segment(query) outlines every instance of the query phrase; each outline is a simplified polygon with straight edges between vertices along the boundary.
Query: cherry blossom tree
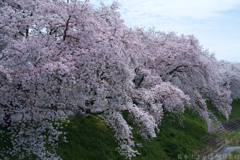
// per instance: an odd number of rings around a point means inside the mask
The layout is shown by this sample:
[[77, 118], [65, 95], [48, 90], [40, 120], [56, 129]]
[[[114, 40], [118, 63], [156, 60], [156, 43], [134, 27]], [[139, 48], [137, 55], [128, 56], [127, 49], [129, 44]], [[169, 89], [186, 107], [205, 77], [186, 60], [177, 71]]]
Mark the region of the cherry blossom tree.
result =
[[[183, 36], [185, 35], [178, 36], [173, 32], [168, 33], [162, 32], [156, 32], [154, 28], [150, 28], [148, 32], [144, 32], [144, 28], [137, 28], [136, 31], [138, 35], [141, 40], [141, 43], [144, 49], [147, 61], [144, 64], [145, 68], [155, 71], [161, 78], [165, 82], [171, 82], [172, 85], [177, 86], [185, 93], [183, 94], [189, 95], [190, 99], [190, 105], [185, 106], [195, 111], [203, 118], [207, 125], [210, 132], [213, 129], [211, 117], [217, 122], [219, 129], [223, 129], [222, 125], [217, 120], [213, 114], [207, 108], [206, 102], [202, 98], [203, 96], [208, 97], [212, 97], [209, 101], [216, 102], [221, 98], [219, 103], [214, 103], [217, 108], [225, 115], [227, 119], [230, 112], [229, 104], [231, 103], [231, 99], [229, 99], [229, 90], [225, 92], [222, 90], [218, 92], [215, 92], [215, 88], [219, 88], [219, 84], [214, 83], [213, 79], [217, 79], [213, 75], [211, 56], [207, 50], [203, 50], [202, 46], [200, 46], [198, 41], [193, 35], [187, 36]], [[221, 103], [223, 95], [226, 96], [224, 103]], [[216, 94], [215, 97], [211, 94]], [[218, 106], [221, 102], [220, 108]]]
[[[59, 120], [58, 110], [71, 110], [75, 113], [80, 111], [90, 114], [94, 114], [90, 105], [94, 102], [95, 106], [100, 106], [101, 112], [109, 125], [113, 123], [118, 126], [114, 128], [121, 147], [120, 152], [128, 157], [135, 155], [138, 152], [133, 150], [134, 144], [131, 138], [131, 132], [130, 127], [122, 124], [127, 124], [120, 113], [122, 110], [131, 110], [136, 118], [136, 123], [143, 121], [145, 124], [143, 132], [148, 131], [151, 136], [155, 136], [155, 131], [156, 123], [152, 115], [142, 109], [134, 110], [132, 105], [123, 106], [121, 100], [130, 97], [126, 95], [133, 86], [134, 73], [128, 65], [128, 55], [122, 51], [124, 44], [130, 42], [129, 30], [125, 28], [119, 14], [114, 11], [117, 7], [117, 3], [113, 3], [111, 7], [105, 7], [102, 3], [102, 8], [98, 10], [94, 10], [87, 2], [78, 2], [66, 4], [61, 1], [23, 1], [1, 1], [1, 31], [9, 33], [6, 39], [9, 41], [8, 46], [1, 54], [1, 108], [4, 108], [4, 121], [2, 129], [7, 129], [13, 132], [12, 143], [42, 158], [45, 156], [58, 157], [44, 151], [43, 137], [36, 138], [46, 127], [55, 138], [61, 133], [54, 130], [51, 124], [42, 118], [50, 118], [55, 121]], [[29, 128], [22, 126], [17, 131], [12, 128], [11, 116], [17, 112], [25, 113], [31, 111], [34, 123], [29, 124]], [[105, 100], [110, 96], [119, 100], [115, 103], [111, 103], [104, 109], [101, 108], [101, 100]], [[161, 114], [161, 108], [156, 108], [152, 112], [159, 121]], [[35, 117], [43, 108], [48, 110], [48, 114], [43, 114], [43, 117]], [[22, 159], [18, 148], [13, 150], [13, 155], [18, 154]], [[31, 145], [29, 146], [26, 139], [23, 134], [32, 136], [28, 137]], [[34, 127], [43, 127], [33, 134]], [[14, 141], [14, 134], [18, 135], [18, 141]], [[22, 121], [27, 119], [23, 116]], [[50, 142], [54, 140], [49, 138]], [[122, 135], [124, 132], [126, 136]]]
[[215, 70], [218, 70], [218, 72], [217, 72], [219, 77], [218, 78], [220, 79], [218, 79], [220, 86], [231, 91], [231, 95], [232, 99], [239, 99], [239, 82], [240, 78], [239, 76], [240, 70], [239, 66], [240, 67], [239, 63], [231, 63], [223, 60], [219, 61], [218, 61], [215, 59], [213, 59], [215, 66]]
[[[193, 36], [178, 36], [173, 32], [169, 33], [150, 31], [146, 32], [141, 28], [130, 29], [126, 27], [118, 12], [119, 4], [114, 1], [111, 6], [106, 6], [102, 3], [100, 9], [95, 9], [87, 2], [72, 0], [70, 4], [62, 0], [0, 0], [0, 32], [8, 33], [4, 38], [8, 43], [7, 48], [0, 53], [0, 107], [4, 109], [4, 119], [1, 132], [8, 130], [12, 132], [12, 142], [15, 147], [11, 153], [18, 156], [24, 158], [20, 152], [20, 148], [26, 150], [29, 155], [33, 154], [41, 158], [61, 158], [45, 150], [44, 139], [48, 138], [50, 144], [56, 148], [59, 135], [63, 134], [55, 129], [49, 119], [58, 125], [58, 119], [64, 120], [67, 116], [60, 115], [58, 111], [71, 111], [76, 114], [94, 115], [104, 120], [115, 132], [115, 136], [118, 141], [120, 153], [130, 159], [140, 153], [134, 149], [136, 145], [133, 140], [131, 128], [122, 116], [122, 111], [129, 111], [129, 116], [144, 138], [156, 137], [156, 132], [164, 115], [164, 110], [175, 113], [183, 113], [186, 106], [193, 109], [203, 118], [211, 132], [211, 113], [207, 110], [206, 103], [202, 100], [202, 96], [209, 96], [214, 105], [227, 117], [230, 113], [228, 90], [222, 90], [221, 87], [214, 92], [215, 87], [221, 86], [219, 82], [214, 81], [212, 69], [212, 61], [208, 53], [203, 51], [197, 39]], [[24, 115], [20, 121], [17, 129], [12, 124], [12, 116], [18, 112]], [[49, 137], [38, 136], [46, 130], [49, 132]], [[28, 121], [27, 113], [31, 114], [32, 122]], [[2, 154], [8, 149], [2, 149]], [[28, 127], [24, 126], [27, 122]], [[219, 102], [217, 98], [221, 98]]]
[[214, 106], [217, 106], [217, 108], [228, 120], [229, 115], [231, 112], [231, 108], [230, 104], [232, 103], [231, 92], [229, 84], [230, 84], [231, 78], [233, 75], [233, 74], [230, 68], [227, 67], [223, 61], [218, 62], [214, 56], [211, 56], [210, 59], [212, 63], [212, 85], [208, 87], [206, 91], [205, 92], [207, 96]]
[[232, 98], [235, 99], [240, 99], [240, 76], [239, 78], [240, 74], [239, 75], [240, 71], [240, 64], [238, 63], [232, 63], [232, 65], [230, 69], [231, 72], [232, 70], [231, 74], [233, 72], [232, 78], [229, 85], [230, 85], [231, 95]]

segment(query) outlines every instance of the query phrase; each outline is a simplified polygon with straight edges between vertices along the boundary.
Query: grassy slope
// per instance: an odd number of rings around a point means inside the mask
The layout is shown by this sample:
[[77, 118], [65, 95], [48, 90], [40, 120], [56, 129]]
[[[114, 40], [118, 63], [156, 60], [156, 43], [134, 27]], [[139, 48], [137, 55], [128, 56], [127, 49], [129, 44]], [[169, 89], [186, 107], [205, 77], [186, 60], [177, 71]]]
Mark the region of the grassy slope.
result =
[[[235, 146], [240, 146], [240, 129], [238, 129], [232, 133], [227, 137], [228, 145]], [[226, 160], [240, 160], [240, 153], [236, 151], [232, 151], [231, 153]]]
[[231, 115], [229, 117], [230, 121], [231, 120], [237, 117], [240, 117], [240, 100], [234, 100], [231, 105], [232, 107]]
[[231, 152], [231, 153], [227, 158], [226, 160], [240, 160], [240, 153], [236, 151], [235, 151]]
[[[229, 120], [236, 119], [234, 118], [240, 117], [240, 100], [233, 100], [232, 105], [231, 103], [232, 109], [230, 117], [229, 115]], [[213, 111], [213, 113], [217, 116], [218, 120], [222, 122], [226, 121], [226, 118], [220, 113], [219, 112], [217, 109], [218, 108], [213, 107], [213, 105], [211, 103], [207, 102], [208, 109], [212, 111]]]
[[183, 126], [181, 126], [175, 115], [172, 115], [168, 113], [165, 114], [162, 123], [160, 127], [160, 131], [157, 135], [157, 137], [152, 139], [150, 143], [144, 140], [140, 135], [136, 136], [136, 142], [141, 142], [143, 146], [142, 148], [137, 148], [142, 155], [132, 159], [141, 160], [164, 159], [179, 159], [178, 155], [194, 155], [193, 149], [200, 149], [204, 148], [204, 144], [200, 140], [201, 137], [208, 134], [206, 128], [203, 123], [201, 118], [196, 114], [192, 113], [190, 110], [186, 110], [184, 114], [179, 116], [183, 121]]
[[[135, 128], [129, 120], [128, 123], [133, 127], [134, 141], [137, 143], [142, 143], [142, 147], [135, 147], [142, 155], [132, 158], [134, 160], [147, 160], [158, 159], [162, 160], [173, 159], [179, 159], [178, 155], [193, 155], [195, 151], [200, 150], [205, 148], [205, 144], [200, 140], [203, 136], [210, 135], [207, 132], [206, 126], [201, 118], [195, 113], [190, 110], [186, 109], [184, 114], [177, 117], [182, 117], [182, 121], [183, 127], [179, 122], [176, 115], [169, 113], [165, 113], [160, 128], [160, 132], [158, 133], [156, 138], [154, 138], [149, 142], [143, 139], [140, 134], [137, 133], [137, 128]], [[60, 145], [58, 149], [58, 154], [64, 159], [99, 159], [126, 159], [114, 150], [117, 146], [114, 137], [114, 133], [110, 130], [105, 128], [106, 126], [98, 120], [93, 118], [89, 119], [82, 117], [73, 117], [74, 123], [79, 127], [77, 132], [73, 127], [70, 134], [75, 133], [76, 138], [69, 139], [73, 144], [68, 147], [64, 144]], [[240, 116], [240, 100], [234, 100], [232, 104], [232, 113], [229, 118], [230, 120]], [[214, 112], [217, 116], [218, 120], [222, 122], [226, 121], [225, 117], [220, 114], [209, 102], [207, 107]], [[84, 137], [83, 132], [87, 132], [88, 137]], [[81, 122], [78, 123], [76, 119], [81, 119]], [[124, 117], [126, 117], [128, 113], [123, 113]], [[71, 147], [72, 146], [79, 146], [79, 148]], [[84, 126], [84, 123], [89, 124]], [[76, 139], [80, 140], [77, 143]], [[69, 129], [72, 128], [70, 124]], [[65, 152], [62, 151], [64, 147]], [[67, 129], [68, 132], [71, 131]], [[90, 126], [92, 127], [85, 127]]]
[[[137, 128], [134, 127], [133, 131], [134, 135], [134, 141], [137, 143], [142, 143], [142, 147], [135, 148], [142, 154], [131, 159], [135, 160], [170, 159], [177, 159], [179, 154], [193, 155], [193, 149], [200, 149], [204, 148], [204, 144], [200, 140], [201, 137], [208, 134], [205, 126], [202, 120], [198, 115], [193, 113], [189, 110], [186, 110], [184, 115], [180, 115], [179, 117], [182, 117], [183, 121], [184, 129], [180, 124], [175, 115], [171, 115], [170, 113], [166, 113], [163, 120], [161, 125], [159, 134], [149, 142], [143, 139], [139, 133], [137, 133]], [[105, 125], [98, 120], [94, 118], [89, 119], [81, 116], [78, 117], [72, 117], [71, 122], [64, 130], [70, 132], [67, 136], [70, 142], [69, 144], [64, 143], [60, 144], [57, 153], [64, 159], [70, 159], [74, 160], [81, 159], [97, 160], [104, 159], [104, 160], [109, 159], [126, 159], [122, 156], [114, 149], [118, 146], [114, 138], [114, 134], [111, 130], [107, 129]], [[127, 113], [125, 111], [124, 116], [126, 117]], [[131, 122], [127, 122], [131, 125]]]
[[[176, 115], [169, 113], [165, 113], [160, 128], [160, 132], [158, 133], [156, 138], [154, 138], [149, 142], [143, 139], [137, 131], [137, 128], [133, 127], [134, 141], [137, 143], [142, 143], [142, 147], [135, 147], [142, 155], [132, 158], [134, 160], [157, 160], [180, 159], [179, 154], [184, 159], [183, 155], [193, 155], [195, 151], [200, 150], [205, 148], [205, 144], [200, 139], [205, 136], [208, 135], [206, 127], [202, 119], [198, 115], [187, 109], [186, 109], [184, 114], [177, 116], [182, 118], [183, 127], [178, 120]], [[57, 149], [57, 154], [61, 156], [65, 160], [121, 160], [126, 159], [115, 150], [117, 147], [117, 142], [115, 142], [114, 133], [109, 129], [105, 125], [102, 121], [94, 117], [90, 118], [86, 118], [82, 116], [74, 116], [70, 118], [71, 122], [66, 126], [64, 126], [63, 130], [68, 132], [67, 137], [69, 143], [60, 143]], [[234, 100], [232, 106], [233, 107], [230, 119], [233, 119], [240, 116], [240, 100]], [[213, 111], [220, 121], [225, 121], [225, 118], [219, 114], [217, 110], [208, 102], [208, 108]], [[0, 142], [0, 148], [8, 143]], [[123, 114], [125, 118], [128, 114], [124, 112]], [[130, 121], [127, 122], [132, 125]], [[186, 159], [193, 159], [189, 157]]]

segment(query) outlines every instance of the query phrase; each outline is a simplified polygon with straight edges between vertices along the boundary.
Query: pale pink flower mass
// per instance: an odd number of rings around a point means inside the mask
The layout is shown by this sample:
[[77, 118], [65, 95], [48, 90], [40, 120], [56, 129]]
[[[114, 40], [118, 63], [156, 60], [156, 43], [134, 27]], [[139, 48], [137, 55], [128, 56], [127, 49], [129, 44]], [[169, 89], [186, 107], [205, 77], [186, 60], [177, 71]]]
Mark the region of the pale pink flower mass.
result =
[[[178, 36], [173, 32], [167, 32], [155, 31], [152, 27], [147, 31], [139, 27], [133, 29], [125, 26], [117, 11], [119, 4], [114, 1], [111, 6], [106, 6], [102, 3], [100, 9], [93, 9], [92, 5], [86, 0], [85, 2], [73, 0], [71, 4], [66, 4], [61, 0], [10, 0], [6, 1], [0, 0], [0, 33], [7, 33], [4, 39], [8, 41], [8, 45], [0, 54], [0, 108], [4, 110], [4, 120], [0, 124], [2, 128], [1, 134], [8, 129], [13, 133], [11, 140], [15, 147], [11, 153], [23, 158], [32, 154], [36, 155], [40, 158], [53, 157], [50, 159], [62, 159], [55, 153], [46, 152], [45, 143], [50, 143], [54, 150], [60, 140], [67, 143], [65, 135], [59, 140], [59, 135], [63, 135], [67, 133], [56, 130], [63, 127], [57, 120], [63, 120], [67, 117], [60, 115], [58, 111], [71, 111], [75, 114], [80, 113], [87, 115], [94, 115], [104, 120], [115, 132], [115, 136], [119, 145], [118, 149], [119, 153], [129, 158], [140, 154], [135, 148], [131, 128], [122, 115], [122, 111], [128, 111], [130, 118], [138, 128], [144, 138], [155, 137], [165, 111], [176, 113], [183, 113], [186, 107], [192, 109], [204, 119], [209, 131], [213, 129], [212, 122], [209, 116], [213, 117], [219, 128], [223, 129], [221, 124], [207, 107], [206, 102], [202, 99], [203, 95], [228, 119], [231, 112], [231, 106], [232, 98], [240, 98], [240, 64], [235, 64], [223, 61], [217, 61], [214, 56], [200, 46], [198, 40], [192, 35], [184, 35]], [[20, 125], [18, 129], [12, 126], [12, 115], [20, 113], [24, 116], [18, 121], [28, 123]], [[0, 156], [10, 151], [8, 148], [0, 149]], [[49, 136], [40, 136], [44, 131], [48, 131]], [[20, 148], [27, 150], [25, 154], [20, 153]], [[49, 120], [55, 122], [56, 129]], [[30, 123], [28, 115], [33, 119]], [[47, 138], [48, 142], [43, 141]]]

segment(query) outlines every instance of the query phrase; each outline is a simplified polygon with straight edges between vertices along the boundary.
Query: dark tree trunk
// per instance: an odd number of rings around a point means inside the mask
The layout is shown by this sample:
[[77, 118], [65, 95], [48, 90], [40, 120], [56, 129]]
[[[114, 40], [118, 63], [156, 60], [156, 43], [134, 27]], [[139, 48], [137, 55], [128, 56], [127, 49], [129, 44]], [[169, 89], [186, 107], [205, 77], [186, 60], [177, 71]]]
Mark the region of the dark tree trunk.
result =
[[1, 127], [2, 130], [9, 130], [9, 126], [10, 128], [12, 123], [11, 117], [11, 113], [9, 113], [10, 109], [9, 108], [5, 108], [4, 106], [4, 118], [3, 119], [4, 123]]

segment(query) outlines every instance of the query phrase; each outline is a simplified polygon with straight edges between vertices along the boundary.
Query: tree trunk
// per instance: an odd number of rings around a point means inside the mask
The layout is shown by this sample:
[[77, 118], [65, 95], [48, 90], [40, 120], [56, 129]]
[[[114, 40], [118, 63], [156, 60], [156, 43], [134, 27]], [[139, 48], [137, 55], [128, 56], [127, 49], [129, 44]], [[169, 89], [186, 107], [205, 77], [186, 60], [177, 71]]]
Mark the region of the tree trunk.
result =
[[9, 130], [9, 126], [10, 128], [12, 123], [11, 117], [11, 113], [9, 113], [10, 109], [9, 108], [5, 108], [4, 106], [4, 116], [3, 121], [4, 123], [1, 127], [2, 130]]

